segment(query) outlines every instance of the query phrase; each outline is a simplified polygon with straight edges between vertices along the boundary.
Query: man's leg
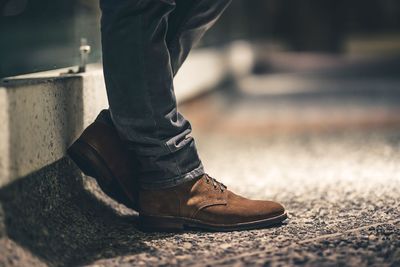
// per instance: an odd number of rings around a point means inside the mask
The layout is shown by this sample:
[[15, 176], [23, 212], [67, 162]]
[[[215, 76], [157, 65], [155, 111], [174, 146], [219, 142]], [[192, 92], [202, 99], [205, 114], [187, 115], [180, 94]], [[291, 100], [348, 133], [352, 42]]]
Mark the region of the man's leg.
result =
[[174, 186], [193, 179], [202, 175], [204, 171], [196, 150], [193, 138], [189, 136], [191, 132], [191, 125], [177, 110], [173, 87], [173, 72], [171, 67], [170, 54], [165, 39], [168, 27], [168, 19], [175, 6], [173, 1], [125, 1], [117, 7], [112, 3], [103, 1], [102, 36], [104, 70], [109, 100], [113, 121], [121, 136], [127, 141], [130, 149], [134, 151], [140, 163], [140, 175], [141, 183], [144, 188], [160, 188]]
[[[278, 203], [271, 201], [260, 201], [247, 199], [233, 193], [225, 186], [207, 175], [203, 175], [197, 178], [170, 188], [156, 189], [142, 189], [139, 193], [139, 222], [142, 228], [152, 231], [177, 230], [188, 228], [200, 228], [208, 230], [228, 231], [233, 230], [240, 230], [264, 227], [278, 224], [287, 218], [284, 207]], [[187, 0], [180, 0], [191, 7], [187, 14], [186, 18], [178, 17], [178, 24], [182, 27], [171, 27], [177, 33], [167, 35], [167, 41], [170, 51], [172, 72], [176, 73], [188, 54], [194, 43], [198, 41], [207, 29], [214, 23], [230, 1], [205, 0], [193, 1], [191, 6]], [[169, 23], [173, 26], [174, 20], [170, 18]]]
[[[135, 151], [141, 164], [142, 187], [139, 191], [138, 201], [139, 211], [139, 220], [142, 227], [151, 230], [175, 230], [191, 227], [224, 231], [249, 229], [278, 224], [287, 217], [283, 206], [276, 202], [251, 200], [234, 194], [225, 186], [204, 173], [196, 152], [193, 139], [189, 137], [190, 125], [177, 111], [173, 92], [172, 79], [188, 52], [177, 52], [178, 60], [172, 64], [165, 38], [167, 34], [168, 18], [175, 6], [173, 0], [144, 1], [130, 2], [116, 11], [112, 17], [103, 16], [103, 29], [104, 69], [113, 119], [122, 136], [127, 139], [131, 149]], [[182, 36], [187, 36], [188, 40], [196, 40], [192, 34], [198, 29], [207, 30], [207, 24], [199, 23], [183, 23], [188, 31], [182, 30]], [[201, 14], [208, 14], [209, 5], [200, 6]], [[132, 50], [124, 51], [129, 46]], [[132, 32], [138, 35], [132, 36]]]

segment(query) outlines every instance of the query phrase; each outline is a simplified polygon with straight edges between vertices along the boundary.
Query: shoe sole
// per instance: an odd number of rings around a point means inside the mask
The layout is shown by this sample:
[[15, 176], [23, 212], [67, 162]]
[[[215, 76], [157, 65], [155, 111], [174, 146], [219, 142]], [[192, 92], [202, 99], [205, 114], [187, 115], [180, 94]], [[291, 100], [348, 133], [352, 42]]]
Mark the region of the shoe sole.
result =
[[112, 172], [107, 166], [104, 160], [99, 153], [88, 144], [79, 140], [76, 140], [67, 151], [67, 154], [85, 175], [95, 178], [99, 186], [106, 195], [120, 203], [132, 209], [136, 209], [129, 198], [124, 191], [118, 181], [115, 177]]
[[282, 222], [288, 218], [287, 213], [286, 213], [273, 217], [267, 219], [243, 223], [231, 224], [211, 224], [202, 222], [198, 220], [186, 218], [167, 216], [151, 216], [139, 215], [139, 227], [142, 231], [147, 232], [178, 232], [186, 230], [202, 230], [216, 232], [222, 232], [239, 231], [257, 229], [280, 225]]

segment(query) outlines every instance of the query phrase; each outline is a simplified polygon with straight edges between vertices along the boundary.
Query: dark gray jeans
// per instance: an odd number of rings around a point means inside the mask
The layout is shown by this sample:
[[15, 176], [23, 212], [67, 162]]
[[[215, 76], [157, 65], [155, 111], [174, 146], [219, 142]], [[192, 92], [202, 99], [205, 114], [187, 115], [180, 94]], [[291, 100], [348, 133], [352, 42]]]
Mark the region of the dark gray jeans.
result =
[[232, 0], [101, 0], [102, 18], [102, 37], [104, 73], [112, 120], [120, 135], [127, 143], [128, 148], [133, 151], [140, 164], [140, 181], [143, 188], [165, 188], [174, 186], [195, 178], [204, 174], [203, 167], [196, 150], [194, 139], [190, 136], [191, 132], [191, 124], [178, 112], [174, 92], [173, 79], [193, 46], [215, 22]]

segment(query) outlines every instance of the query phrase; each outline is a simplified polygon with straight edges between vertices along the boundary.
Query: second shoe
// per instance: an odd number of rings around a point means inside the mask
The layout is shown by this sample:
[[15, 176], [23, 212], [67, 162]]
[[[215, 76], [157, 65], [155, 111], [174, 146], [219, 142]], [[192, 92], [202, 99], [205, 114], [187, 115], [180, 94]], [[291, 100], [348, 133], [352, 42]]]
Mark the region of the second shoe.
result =
[[134, 210], [138, 210], [137, 201], [139, 187], [136, 170], [138, 168], [134, 156], [130, 155], [113, 124], [108, 110], [103, 110], [93, 123], [87, 127], [81, 135], [71, 146], [67, 152], [71, 159], [76, 163], [83, 173], [96, 179], [101, 189], [110, 197], [120, 203]]

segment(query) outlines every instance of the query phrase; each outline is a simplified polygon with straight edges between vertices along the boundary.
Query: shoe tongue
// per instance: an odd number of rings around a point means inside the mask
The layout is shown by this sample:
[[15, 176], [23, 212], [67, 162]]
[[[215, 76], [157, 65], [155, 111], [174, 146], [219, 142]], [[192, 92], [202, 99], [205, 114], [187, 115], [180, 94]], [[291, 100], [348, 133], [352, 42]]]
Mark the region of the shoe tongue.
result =
[[215, 188], [212, 189], [212, 190], [209, 188], [217, 186], [217, 182], [213, 182], [212, 178], [208, 176], [204, 175], [194, 183], [192, 189], [203, 191], [208, 194], [209, 193], [210, 193], [214, 194]]
[[196, 186], [198, 184], [203, 183], [201, 182], [205, 181], [205, 175], [203, 175], [198, 177], [197, 177], [189, 182], [188, 184], [192, 185], [190, 186], [192, 187]]

